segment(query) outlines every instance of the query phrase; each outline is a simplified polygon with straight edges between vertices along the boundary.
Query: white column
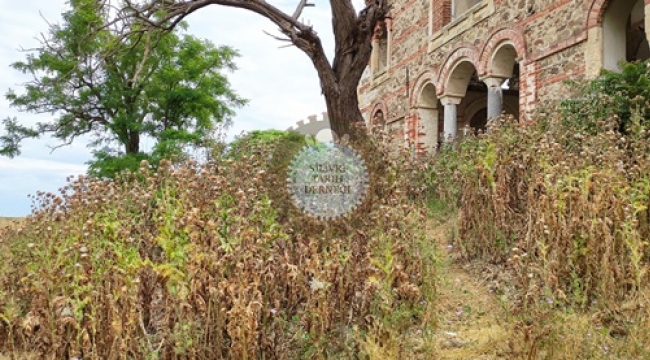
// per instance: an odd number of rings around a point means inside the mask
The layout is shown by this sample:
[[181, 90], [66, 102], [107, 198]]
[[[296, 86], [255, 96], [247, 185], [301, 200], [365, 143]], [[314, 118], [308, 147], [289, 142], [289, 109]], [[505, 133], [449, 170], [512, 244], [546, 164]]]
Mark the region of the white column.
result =
[[462, 98], [455, 96], [443, 96], [439, 99], [444, 106], [444, 138], [446, 142], [452, 142], [456, 139], [457, 135], [457, 105], [461, 103]]
[[502, 112], [503, 106], [503, 91], [501, 85], [504, 79], [497, 77], [487, 77], [482, 80], [488, 87], [487, 112], [487, 116], [488, 120], [492, 118], [500, 116]]

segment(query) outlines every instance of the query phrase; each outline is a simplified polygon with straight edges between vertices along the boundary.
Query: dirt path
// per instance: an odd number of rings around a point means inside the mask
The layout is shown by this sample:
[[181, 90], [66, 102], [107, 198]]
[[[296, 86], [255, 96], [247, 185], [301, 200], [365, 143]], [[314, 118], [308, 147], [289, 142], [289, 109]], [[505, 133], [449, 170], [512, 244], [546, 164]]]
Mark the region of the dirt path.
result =
[[439, 272], [438, 288], [439, 296], [439, 317], [438, 328], [435, 339], [440, 359], [507, 359], [512, 358], [508, 354], [510, 350], [509, 342], [508, 307], [492, 289], [491, 284], [484, 280], [485, 276], [474, 275], [454, 262], [455, 250], [450, 244], [456, 220], [452, 219], [436, 226], [432, 226], [431, 235], [437, 242], [442, 252], [440, 261], [442, 262]]

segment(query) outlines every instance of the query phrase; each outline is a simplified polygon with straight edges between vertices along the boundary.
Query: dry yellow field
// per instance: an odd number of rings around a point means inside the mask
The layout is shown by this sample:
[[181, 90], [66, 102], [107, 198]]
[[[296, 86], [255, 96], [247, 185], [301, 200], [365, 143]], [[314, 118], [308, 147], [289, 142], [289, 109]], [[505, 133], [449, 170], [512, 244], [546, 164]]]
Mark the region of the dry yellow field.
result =
[[10, 225], [16, 223], [16, 222], [21, 220], [23, 218], [16, 218], [4, 217], [0, 217], [0, 228], [2, 228], [6, 225]]

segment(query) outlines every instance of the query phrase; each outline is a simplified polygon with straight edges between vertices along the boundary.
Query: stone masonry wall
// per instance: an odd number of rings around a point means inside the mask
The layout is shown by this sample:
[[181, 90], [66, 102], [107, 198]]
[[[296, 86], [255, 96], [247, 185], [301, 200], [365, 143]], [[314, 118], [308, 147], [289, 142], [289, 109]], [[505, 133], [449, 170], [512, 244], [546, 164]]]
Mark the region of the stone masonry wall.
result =
[[569, 79], [583, 79], [586, 75], [586, 64], [592, 51], [601, 51], [588, 42], [588, 23], [590, 15], [606, 6], [606, 0], [483, 0], [458, 17], [451, 18], [451, 0], [393, 0], [390, 25], [391, 49], [387, 70], [379, 74], [367, 68], [358, 90], [360, 105], [365, 118], [370, 119], [374, 111], [381, 108], [391, 128], [403, 128], [402, 136], [421, 149], [422, 126], [419, 122], [418, 107], [424, 102], [419, 95], [427, 84], [434, 84], [438, 100], [448, 94], [462, 76], [456, 66], [464, 62], [471, 62], [480, 80], [499, 71], [493, 60], [498, 63], [509, 56], [519, 64], [520, 77], [519, 94], [520, 120], [527, 120], [538, 103], [571, 95], [571, 88], [562, 81]]

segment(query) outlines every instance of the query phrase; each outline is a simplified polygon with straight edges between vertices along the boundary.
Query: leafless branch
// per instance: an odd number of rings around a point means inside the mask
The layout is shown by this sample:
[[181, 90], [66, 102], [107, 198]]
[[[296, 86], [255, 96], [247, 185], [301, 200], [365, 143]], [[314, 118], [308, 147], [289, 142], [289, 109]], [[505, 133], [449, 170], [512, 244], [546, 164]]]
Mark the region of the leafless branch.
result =
[[274, 39], [280, 41], [286, 41], [291, 42], [291, 39], [287, 38], [283, 38], [272, 34], [268, 32], [263, 30], [263, 34], [264, 33]]
[[312, 7], [316, 5], [312, 4], [311, 4], [306, 1], [308, 0], [301, 0], [297, 7], [292, 16], [293, 19], [298, 20], [304, 8], [309, 6]]
[[[350, 0], [330, 0], [335, 47], [334, 57], [331, 63], [326, 55], [320, 38], [313, 28], [299, 19], [306, 7], [315, 5], [306, 0], [296, 0], [297, 6], [291, 15], [282, 11], [265, 0], [122, 0], [126, 4], [108, 24], [109, 27], [122, 28], [116, 32], [121, 36], [129, 36], [135, 31], [170, 31], [188, 16], [198, 10], [210, 5], [219, 5], [242, 9], [259, 14], [274, 23], [280, 30], [280, 37], [264, 32], [277, 41], [289, 42], [305, 53], [311, 60], [319, 76], [322, 91], [325, 96], [329, 112], [337, 99], [349, 98], [356, 92], [356, 88], [369, 61], [372, 50], [371, 40], [377, 23], [384, 19], [389, 10], [388, 0], [370, 0], [364, 9], [357, 14]], [[354, 121], [362, 120], [356, 101], [343, 104], [339, 103], [335, 106], [343, 106], [359, 114]], [[130, 28], [128, 24], [136, 24], [136, 28]]]
[[146, 35], [145, 46], [143, 55], [141, 60], [131, 80], [131, 84], [135, 84], [149, 56], [150, 48], [151, 33], [149, 31]]

